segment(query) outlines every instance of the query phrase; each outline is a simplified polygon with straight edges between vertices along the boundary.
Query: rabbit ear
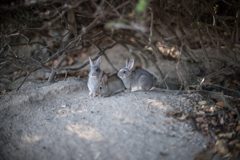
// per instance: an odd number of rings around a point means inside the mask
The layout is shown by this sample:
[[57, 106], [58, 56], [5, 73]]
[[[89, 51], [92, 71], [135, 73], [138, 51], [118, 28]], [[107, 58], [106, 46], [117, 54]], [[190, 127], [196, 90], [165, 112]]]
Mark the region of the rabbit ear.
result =
[[96, 65], [100, 67], [101, 61], [101, 55], [97, 60]]
[[106, 75], [105, 74], [102, 78], [103, 85], [104, 84], [106, 84], [108, 79], [108, 76]]
[[95, 65], [94, 64], [91, 58], [89, 56], [89, 61], [91, 66]]
[[129, 63], [127, 67], [130, 71], [133, 67], [134, 65], [134, 59], [132, 59]]
[[126, 67], [128, 67], [129, 61], [129, 56], [126, 60]]

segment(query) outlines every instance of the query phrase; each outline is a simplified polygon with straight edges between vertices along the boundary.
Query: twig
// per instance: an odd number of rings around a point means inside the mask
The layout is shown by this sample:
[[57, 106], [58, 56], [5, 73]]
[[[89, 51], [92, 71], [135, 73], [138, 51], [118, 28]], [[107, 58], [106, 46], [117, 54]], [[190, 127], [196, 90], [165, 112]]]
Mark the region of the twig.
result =
[[28, 77], [30, 73], [31, 72], [26, 72], [27, 74], [19, 86], [16, 91], [18, 91], [25, 81]]
[[153, 12], [151, 8], [149, 7], [151, 15], [151, 22], [150, 29], [149, 40], [148, 38], [149, 42], [147, 46], [147, 47], [144, 48], [148, 48], [150, 45], [152, 41], [152, 37], [153, 25]]
[[197, 30], [200, 42], [200, 44], [204, 54], [203, 54], [205, 59], [202, 61], [205, 62], [206, 60], [206, 65], [205, 66], [208, 71], [211, 71], [209, 64], [208, 54], [207, 53], [203, 40], [202, 35], [200, 29]]
[[52, 70], [52, 71], [48, 79], [48, 83], [52, 83], [53, 81], [53, 79], [56, 73], [55, 70], [57, 70], [60, 66], [67, 56], [65, 53], [65, 51], [60, 57], [60, 58], [57, 63]]
[[176, 66], [176, 70], [180, 80], [181, 84], [181, 86], [179, 90], [182, 90], [184, 84], [182, 83], [184, 83], [184, 79], [182, 75], [179, 71], [180, 58], [182, 53], [183, 44], [182, 42], [182, 45], [181, 45], [179, 54], [178, 59]]
[[99, 50], [103, 55], [107, 61], [113, 69], [113, 70], [118, 71], [111, 62], [107, 56], [105, 52], [106, 51], [103, 51], [101, 47], [100, 47], [95, 43], [90, 40], [88, 40], [89, 42], [97, 48], [99, 49]]
[[[83, 68], [89, 64], [89, 61], [87, 61], [87, 62], [80, 66], [75, 68], [62, 68], [54, 70], [54, 71], [58, 72], [63, 71], [75, 71], [79, 70]], [[102, 50], [104, 51], [113, 47], [116, 45], [116, 42], [113, 42], [110, 46], [104, 47]], [[97, 56], [95, 56], [92, 60], [94, 61], [102, 55], [102, 51], [101, 50], [98, 54], [97, 52]]]

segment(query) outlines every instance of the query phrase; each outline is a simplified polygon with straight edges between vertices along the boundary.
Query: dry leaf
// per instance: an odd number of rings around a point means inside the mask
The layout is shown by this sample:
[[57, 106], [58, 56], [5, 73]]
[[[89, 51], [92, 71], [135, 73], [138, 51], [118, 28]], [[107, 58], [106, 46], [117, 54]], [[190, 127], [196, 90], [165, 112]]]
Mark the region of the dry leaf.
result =
[[169, 124], [173, 123], [173, 120], [166, 120], [165, 122], [169, 123]]
[[221, 126], [222, 125], [224, 124], [224, 120], [223, 117], [221, 117], [220, 122]]
[[195, 119], [198, 123], [202, 123], [204, 120], [204, 118], [202, 117], [198, 117]]
[[213, 112], [217, 111], [216, 107], [212, 107], [214, 106], [210, 107], [209, 111], [212, 112]]
[[182, 121], [186, 119], [187, 117], [187, 116], [183, 114], [182, 116], [178, 118], [181, 122]]
[[227, 144], [230, 146], [234, 145], [240, 141], [237, 139], [235, 139], [231, 141]]
[[73, 58], [69, 56], [68, 57], [68, 65], [71, 65], [75, 62]]
[[8, 88], [3, 90], [2, 90], [0, 94], [6, 94], [4, 93], [9, 92], [13, 90], [14, 89], [10, 89]]
[[207, 101], [199, 101], [198, 104], [201, 105], [206, 105], [207, 103]]
[[235, 89], [235, 85], [231, 82], [228, 82], [227, 84], [231, 89]]
[[235, 134], [235, 132], [232, 132], [228, 133], [222, 133], [217, 136], [220, 138], [224, 138], [231, 139]]
[[240, 125], [238, 125], [235, 130], [236, 130], [236, 132], [240, 131]]
[[202, 105], [201, 109], [206, 110], [209, 108], [207, 107], [203, 105]]
[[233, 122], [231, 123], [230, 124], [229, 122], [228, 127], [233, 127], [237, 124]]
[[228, 119], [228, 115], [226, 113], [225, 115], [225, 119]]
[[229, 152], [226, 141], [222, 139], [223, 140], [219, 140], [217, 141], [215, 146], [219, 154], [222, 155], [222, 156], [228, 154], [226, 153], [230, 153]]
[[233, 83], [238, 84], [240, 87], [240, 82], [236, 80], [233, 80]]
[[199, 111], [195, 113], [198, 115], [204, 115], [206, 113], [203, 111]]
[[166, 115], [171, 116], [172, 116], [183, 113], [183, 112], [179, 110], [175, 110], [173, 111], [167, 112]]
[[228, 159], [232, 156], [231, 153], [227, 153], [227, 154], [222, 157], [222, 158], [227, 159]]
[[232, 119], [233, 119], [233, 115], [230, 111], [230, 113], [228, 113], [228, 116]]
[[211, 84], [212, 80], [213, 79], [208, 78], [210, 79], [207, 79], [203, 82], [206, 84]]
[[211, 152], [203, 151], [205, 152], [196, 153], [194, 156], [194, 160], [211, 160], [211, 159], [214, 154]]
[[223, 107], [227, 107], [223, 101], [219, 101], [215, 104], [218, 106]]
[[215, 120], [211, 119], [211, 123], [213, 126], [217, 126], [217, 122]]
[[216, 133], [220, 132], [220, 129], [216, 129], [213, 131], [216, 135]]
[[203, 129], [208, 129], [208, 124], [202, 124], [199, 126]]
[[238, 156], [240, 152], [240, 143], [238, 143], [234, 146], [236, 147], [233, 149], [231, 158], [234, 159], [238, 158]]

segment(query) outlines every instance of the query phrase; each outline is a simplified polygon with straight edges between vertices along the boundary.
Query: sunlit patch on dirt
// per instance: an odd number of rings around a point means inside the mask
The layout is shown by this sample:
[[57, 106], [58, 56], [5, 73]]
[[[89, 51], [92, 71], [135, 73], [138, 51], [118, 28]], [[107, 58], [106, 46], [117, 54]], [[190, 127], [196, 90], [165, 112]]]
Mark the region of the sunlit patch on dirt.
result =
[[167, 105], [163, 105], [163, 103], [158, 101], [154, 99], [147, 99], [146, 101], [149, 107], [149, 105], [151, 105], [155, 107], [160, 109], [167, 110], [169, 109], [169, 106]]
[[95, 129], [91, 127], [78, 124], [71, 124], [67, 126], [66, 129], [69, 134], [75, 135], [79, 137], [80, 138], [81, 138], [92, 141], [101, 141], [102, 139], [102, 135]]
[[25, 136], [21, 137], [22, 141], [26, 143], [31, 143], [36, 142], [42, 139], [42, 137], [37, 135], [32, 136], [24, 135]]

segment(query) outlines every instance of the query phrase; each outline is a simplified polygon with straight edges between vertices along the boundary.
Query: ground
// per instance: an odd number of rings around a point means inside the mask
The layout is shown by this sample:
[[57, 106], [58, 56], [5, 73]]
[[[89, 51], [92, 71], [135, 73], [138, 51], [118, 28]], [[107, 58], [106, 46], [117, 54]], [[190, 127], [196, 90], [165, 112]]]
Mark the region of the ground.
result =
[[107, 98], [89, 96], [86, 80], [79, 80], [76, 78], [70, 78], [65, 81], [60, 81], [50, 85], [45, 82], [26, 82], [18, 92], [12, 91], [0, 96], [0, 159], [7, 160], [79, 160], [104, 160], [108, 159], [115, 160], [124, 160], [128, 159], [149, 160], [174, 160], [179, 159], [190, 160], [194, 159], [194, 154], [205, 149], [209, 140], [198, 132], [192, 130], [192, 125], [188, 119], [182, 122], [166, 115], [166, 112], [176, 109], [180, 109], [186, 112], [192, 109], [197, 103], [203, 99], [202, 96], [196, 93], [192, 94], [180, 93], [173, 91], [167, 91], [159, 89], [147, 92], [142, 91], [138, 92], [123, 92]]

